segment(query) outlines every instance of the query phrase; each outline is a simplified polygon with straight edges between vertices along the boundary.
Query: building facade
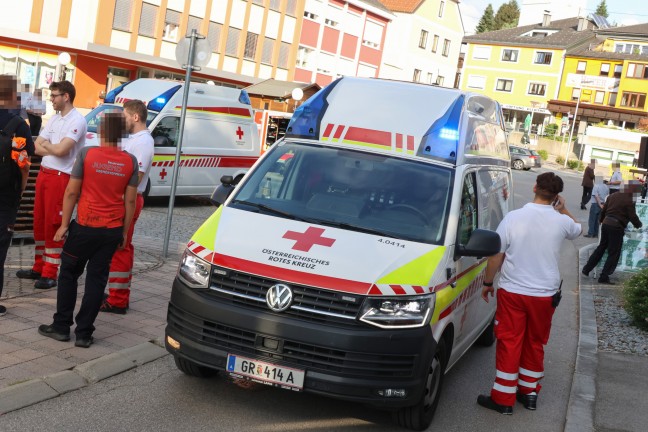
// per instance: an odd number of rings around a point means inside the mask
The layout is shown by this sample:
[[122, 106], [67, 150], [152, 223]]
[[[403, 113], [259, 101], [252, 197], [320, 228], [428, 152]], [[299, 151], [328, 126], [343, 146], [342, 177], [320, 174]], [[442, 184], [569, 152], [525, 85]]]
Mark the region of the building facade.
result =
[[393, 0], [383, 0], [383, 2], [395, 15], [386, 38], [380, 76], [385, 78], [433, 84], [446, 87], [454, 87], [461, 44], [464, 32], [458, 0], [423, 0], [415, 1]]

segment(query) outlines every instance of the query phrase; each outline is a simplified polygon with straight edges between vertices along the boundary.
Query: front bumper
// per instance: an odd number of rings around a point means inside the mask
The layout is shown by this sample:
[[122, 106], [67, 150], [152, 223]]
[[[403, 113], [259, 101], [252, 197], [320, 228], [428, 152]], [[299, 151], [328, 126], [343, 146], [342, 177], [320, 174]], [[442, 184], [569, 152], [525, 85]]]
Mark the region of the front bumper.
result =
[[[384, 407], [399, 407], [414, 405], [421, 397], [429, 364], [436, 345], [429, 326], [414, 329], [388, 330], [359, 325], [351, 327], [324, 325], [265, 310], [253, 309], [211, 298], [208, 291], [191, 289], [175, 278], [168, 313], [166, 334], [180, 343], [180, 349], [175, 349], [166, 344], [166, 349], [175, 356], [183, 357], [199, 365], [225, 371], [228, 353], [305, 371], [304, 391]], [[388, 398], [378, 395], [378, 389], [405, 389], [406, 397]], [[273, 340], [272, 344], [263, 343], [267, 339]], [[268, 345], [277, 346], [269, 350]]]

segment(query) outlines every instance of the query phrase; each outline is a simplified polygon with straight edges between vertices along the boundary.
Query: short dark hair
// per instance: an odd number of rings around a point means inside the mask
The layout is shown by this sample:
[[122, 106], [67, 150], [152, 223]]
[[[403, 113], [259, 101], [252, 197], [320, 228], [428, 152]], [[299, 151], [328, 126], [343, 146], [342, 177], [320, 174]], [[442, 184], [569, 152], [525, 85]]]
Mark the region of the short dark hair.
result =
[[553, 200], [557, 195], [563, 191], [564, 184], [562, 178], [552, 172], [548, 172], [538, 175], [536, 181], [536, 194], [543, 199], [548, 200]]
[[76, 95], [76, 91], [74, 86], [70, 81], [64, 80], [65, 81], [52, 82], [49, 87], [50, 90], [57, 90], [63, 93], [67, 93], [69, 97], [71, 103], [73, 103]]
[[146, 122], [148, 112], [145, 104], [140, 100], [129, 100], [123, 104], [124, 110], [129, 111], [129, 113], [138, 115], [141, 121]]
[[107, 112], [101, 118], [99, 124], [99, 134], [103, 141], [112, 144], [117, 144], [124, 138], [127, 136], [125, 120], [122, 114], [118, 112]]

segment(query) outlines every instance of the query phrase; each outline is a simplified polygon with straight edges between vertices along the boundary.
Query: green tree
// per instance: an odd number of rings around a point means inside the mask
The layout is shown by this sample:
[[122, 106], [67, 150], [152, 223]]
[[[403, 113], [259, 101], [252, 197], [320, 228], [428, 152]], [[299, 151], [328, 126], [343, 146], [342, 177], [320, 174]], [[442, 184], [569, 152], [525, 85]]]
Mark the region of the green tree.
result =
[[494, 28], [494, 10], [491, 3], [489, 3], [484, 12], [475, 30], [477, 34], [492, 31]]
[[595, 14], [608, 18], [609, 14], [607, 9], [606, 0], [601, 0], [601, 2], [599, 3], [595, 12]]
[[501, 29], [517, 27], [519, 19], [520, 13], [519, 7], [516, 0], [511, 0], [507, 3], [505, 3], [500, 6], [494, 18], [494, 26], [493, 30], [499, 30]]

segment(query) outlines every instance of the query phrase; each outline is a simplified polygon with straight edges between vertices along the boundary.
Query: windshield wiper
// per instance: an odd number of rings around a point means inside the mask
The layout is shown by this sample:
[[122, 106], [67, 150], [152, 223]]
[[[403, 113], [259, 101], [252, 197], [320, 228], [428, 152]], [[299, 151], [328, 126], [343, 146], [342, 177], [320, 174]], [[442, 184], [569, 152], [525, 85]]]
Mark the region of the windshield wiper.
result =
[[232, 203], [235, 204], [241, 204], [256, 208], [276, 215], [282, 216], [286, 218], [303, 221], [304, 220], [290, 213], [262, 204], [254, 202], [242, 200], [233, 200]]
[[377, 230], [343, 222], [327, 221], [320, 220], [316, 222], [325, 225], [354, 231], [371, 234], [384, 237], [393, 238], [399, 238], [399, 237]]

